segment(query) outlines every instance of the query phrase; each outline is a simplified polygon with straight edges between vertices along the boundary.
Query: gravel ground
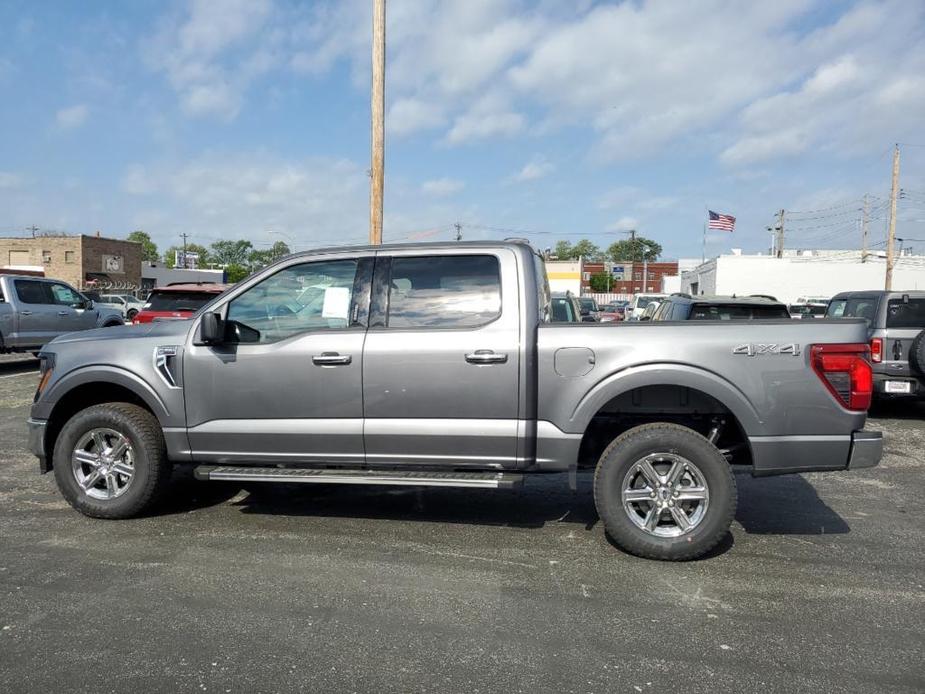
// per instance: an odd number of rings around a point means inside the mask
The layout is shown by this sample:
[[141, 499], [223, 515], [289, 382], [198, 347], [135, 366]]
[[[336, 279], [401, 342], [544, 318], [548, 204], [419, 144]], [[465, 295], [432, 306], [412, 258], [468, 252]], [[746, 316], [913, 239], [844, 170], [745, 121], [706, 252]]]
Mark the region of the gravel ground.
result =
[[72, 511], [27, 451], [24, 424], [37, 378], [35, 360], [5, 357], [0, 362], [0, 691], [175, 692], [183, 691], [522, 692], [857, 692], [925, 692], [925, 479], [925, 407], [905, 406], [880, 410], [868, 426], [886, 431], [886, 456], [880, 467], [851, 473], [813, 474], [757, 480], [738, 474], [740, 505], [730, 536], [709, 558], [685, 564], [656, 563], [626, 556], [608, 543], [593, 507], [588, 475], [573, 494], [562, 475], [530, 481], [519, 491], [288, 486], [259, 488], [176, 479], [169, 499], [153, 516], [129, 521], [92, 521]]

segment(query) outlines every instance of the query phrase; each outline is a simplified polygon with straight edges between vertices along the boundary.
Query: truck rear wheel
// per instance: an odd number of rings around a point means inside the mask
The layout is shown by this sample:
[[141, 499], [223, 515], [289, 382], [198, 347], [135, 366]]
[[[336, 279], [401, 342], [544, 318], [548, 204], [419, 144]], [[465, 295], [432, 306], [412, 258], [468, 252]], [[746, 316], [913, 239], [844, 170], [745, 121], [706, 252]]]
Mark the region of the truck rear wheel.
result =
[[167, 459], [163, 434], [155, 417], [145, 409], [129, 403], [105, 403], [87, 408], [74, 415], [62, 428], [54, 448], [53, 459], [56, 481], [63, 496], [77, 510], [90, 517], [120, 519], [138, 515], [154, 502], [168, 483], [171, 475], [171, 465]]
[[620, 548], [632, 554], [647, 558], [674, 561], [696, 559], [712, 549], [727, 533], [735, 513], [737, 498], [735, 481], [728, 463], [716, 447], [697, 432], [679, 425], [668, 423], [655, 423], [639, 426], [627, 431], [613, 441], [599, 458], [594, 480], [595, 504], [607, 532]]

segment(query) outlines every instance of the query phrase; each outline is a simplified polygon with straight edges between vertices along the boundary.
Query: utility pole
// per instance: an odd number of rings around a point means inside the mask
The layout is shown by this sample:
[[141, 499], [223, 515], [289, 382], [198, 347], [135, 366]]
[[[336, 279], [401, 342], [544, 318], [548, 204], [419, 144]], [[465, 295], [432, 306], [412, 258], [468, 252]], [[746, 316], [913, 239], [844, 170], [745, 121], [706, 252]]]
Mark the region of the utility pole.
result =
[[864, 263], [867, 261], [868, 251], [868, 242], [869, 212], [869, 196], [865, 193], [863, 199], [862, 222], [862, 247], [861, 262]]
[[784, 224], [785, 210], [781, 209], [778, 214], [778, 222], [776, 232], [776, 257], [781, 258], [783, 257], [784, 242]]
[[187, 238], [188, 234], [184, 232], [184, 233], [180, 234], [183, 240], [182, 264], [181, 268], [186, 269], [187, 267]]
[[890, 197], [890, 209], [886, 263], [885, 290], [890, 291], [892, 287], [892, 279], [894, 259], [894, 250], [896, 223], [896, 219], [897, 197], [899, 189], [899, 178], [900, 156], [899, 144], [895, 144], [894, 149], [892, 175], [892, 183]]
[[382, 242], [384, 175], [384, 122], [385, 24], [386, 0], [373, 0], [372, 72], [371, 106], [372, 130], [371, 147], [370, 228], [369, 235], [370, 244], [379, 246]]
[[455, 227], [456, 231], [456, 239], [455, 239], [457, 242], [462, 240], [462, 227], [461, 223], [457, 222], [453, 225]]
[[33, 224], [32, 226], [26, 228], [26, 230], [31, 232], [32, 238], [36, 238], [36, 233], [39, 229], [40, 228]]

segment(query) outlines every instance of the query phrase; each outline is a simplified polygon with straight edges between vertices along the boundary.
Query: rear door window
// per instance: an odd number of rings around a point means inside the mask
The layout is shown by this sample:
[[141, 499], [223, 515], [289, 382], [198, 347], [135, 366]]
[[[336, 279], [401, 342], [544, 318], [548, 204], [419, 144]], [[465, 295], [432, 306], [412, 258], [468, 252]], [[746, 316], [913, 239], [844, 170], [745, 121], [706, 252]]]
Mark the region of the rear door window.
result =
[[886, 328], [925, 328], [925, 299], [911, 299], [906, 303], [901, 299], [890, 299], [888, 302], [886, 322]]
[[30, 280], [15, 280], [14, 285], [19, 301], [28, 304], [53, 304], [54, 302], [49, 291], [47, 289], [46, 283]]
[[499, 261], [494, 255], [393, 257], [392, 265], [387, 326], [391, 328], [473, 328], [489, 323], [501, 316], [501, 285]]

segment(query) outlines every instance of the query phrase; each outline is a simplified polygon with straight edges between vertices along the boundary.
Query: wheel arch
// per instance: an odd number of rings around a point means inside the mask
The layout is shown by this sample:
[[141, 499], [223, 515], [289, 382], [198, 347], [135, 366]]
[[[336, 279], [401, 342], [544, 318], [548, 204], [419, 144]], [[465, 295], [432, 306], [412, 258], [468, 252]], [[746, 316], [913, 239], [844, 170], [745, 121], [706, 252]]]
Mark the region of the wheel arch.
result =
[[77, 412], [90, 406], [107, 402], [128, 402], [149, 411], [163, 427], [168, 416], [167, 408], [154, 390], [143, 380], [130, 372], [110, 367], [88, 367], [72, 372], [53, 385], [44, 398], [53, 403], [47, 417], [44, 445], [47, 456], [49, 468], [53, 465], [52, 454], [57, 439], [64, 424]]

